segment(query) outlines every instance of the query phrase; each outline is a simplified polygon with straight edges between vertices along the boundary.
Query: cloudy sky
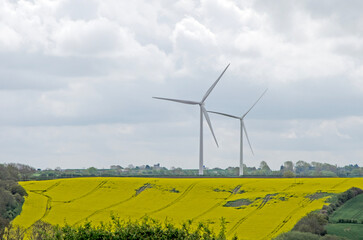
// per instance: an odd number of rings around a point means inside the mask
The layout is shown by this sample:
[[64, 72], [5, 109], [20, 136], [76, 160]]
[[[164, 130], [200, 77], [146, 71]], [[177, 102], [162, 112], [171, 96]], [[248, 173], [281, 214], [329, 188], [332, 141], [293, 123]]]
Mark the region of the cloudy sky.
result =
[[[157, 96], [199, 101], [227, 64], [232, 64], [206, 101], [207, 109], [241, 116], [267, 87], [268, 92], [244, 120], [256, 155], [254, 157], [245, 145], [245, 161], [248, 166], [258, 166], [263, 159], [275, 170], [285, 161], [318, 161], [341, 165], [353, 163], [363, 164], [363, 2], [332, 0], [278, 1], [246, 0], [238, 1], [216, 0], [145, 1], [93, 0], [0, 0], [0, 162], [17, 162], [31, 165], [37, 168], [86, 168], [90, 167], [107, 168], [114, 163], [122, 166], [160, 163], [167, 167], [197, 168], [199, 145], [199, 107], [151, 99]], [[225, 168], [238, 165], [239, 151], [239, 122], [216, 115], [210, 115], [220, 147], [216, 147], [208, 127], [204, 125], [205, 153], [205, 166]]]

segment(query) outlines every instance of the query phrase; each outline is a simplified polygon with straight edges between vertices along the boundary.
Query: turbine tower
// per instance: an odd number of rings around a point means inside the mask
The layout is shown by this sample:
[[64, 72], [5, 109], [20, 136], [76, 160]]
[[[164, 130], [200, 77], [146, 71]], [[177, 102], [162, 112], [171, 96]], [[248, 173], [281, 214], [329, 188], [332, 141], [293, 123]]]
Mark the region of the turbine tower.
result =
[[245, 126], [244, 119], [246, 116], [259, 101], [266, 92], [268, 90], [266, 89], [258, 99], [250, 108], [245, 114], [240, 117], [228, 114], [217, 112], [212, 111], [208, 111], [208, 112], [217, 114], [233, 118], [241, 120], [240, 121], [240, 161], [239, 176], [242, 176], [243, 174], [243, 131], [245, 132], [246, 138], [250, 147], [252, 154], [254, 154], [250, 141], [248, 137], [247, 131]]
[[199, 175], [203, 175], [203, 114], [208, 124], [212, 134], [217, 146], [218, 146], [218, 143], [213, 131], [209, 116], [205, 108], [205, 102], [207, 98], [211, 92], [223, 75], [229, 66], [230, 64], [227, 65], [227, 66], [221, 74], [205, 94], [200, 102], [187, 100], [174, 99], [157, 97], [153, 97], [153, 98], [158, 99], [177, 102], [180, 103], [192, 105], [199, 105], [200, 109], [200, 139], [199, 160]]

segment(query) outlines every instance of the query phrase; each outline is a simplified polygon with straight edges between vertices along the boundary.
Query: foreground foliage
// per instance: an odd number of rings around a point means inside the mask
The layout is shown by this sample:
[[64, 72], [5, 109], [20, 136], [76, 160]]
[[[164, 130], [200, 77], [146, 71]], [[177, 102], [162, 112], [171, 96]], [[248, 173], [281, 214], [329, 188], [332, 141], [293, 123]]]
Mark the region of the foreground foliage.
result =
[[[191, 221], [186, 222], [180, 227], [175, 226], [170, 221], [161, 222], [157, 220], [145, 217], [138, 221], [127, 220], [129, 221], [120, 220], [120, 217], [111, 216], [111, 221], [107, 223], [103, 223], [95, 226], [91, 222], [87, 222], [82, 225], [74, 226], [66, 225], [62, 227], [58, 226], [54, 226], [41, 221], [36, 222], [33, 226], [30, 235], [26, 237], [32, 240], [96, 240], [100, 239], [105, 240], [119, 240], [123, 239], [128, 240], [146, 239], [151, 240], [167, 239], [184, 240], [197, 240], [201, 239], [208, 240], [226, 240], [224, 219], [221, 219], [220, 234], [215, 234], [210, 228], [208, 224], [202, 223], [198, 223], [197, 227], [193, 226]], [[16, 229], [10, 232], [4, 239], [9, 240], [15, 239], [20, 240], [24, 238], [24, 235]], [[237, 237], [232, 238], [237, 240]]]
[[347, 238], [330, 235], [321, 236], [307, 232], [291, 231], [290, 232], [284, 233], [280, 235], [276, 238], [273, 240], [348, 240]]

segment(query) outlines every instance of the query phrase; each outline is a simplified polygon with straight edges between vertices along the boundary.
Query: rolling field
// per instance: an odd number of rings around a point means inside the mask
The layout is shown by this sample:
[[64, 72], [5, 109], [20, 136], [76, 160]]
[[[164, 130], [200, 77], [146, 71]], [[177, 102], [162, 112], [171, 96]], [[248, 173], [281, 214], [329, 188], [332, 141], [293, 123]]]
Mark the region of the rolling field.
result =
[[351, 239], [363, 239], [363, 224], [337, 223], [340, 219], [353, 220], [357, 220], [358, 223], [361, 223], [363, 220], [363, 194], [361, 194], [348, 201], [342, 206], [338, 209], [330, 216], [329, 221], [330, 222], [327, 226], [327, 230], [329, 234], [333, 234]]
[[345, 237], [351, 240], [362, 240], [363, 238], [362, 234], [363, 230], [363, 226], [360, 224], [328, 224], [326, 227], [328, 234], [331, 234], [343, 237]]
[[359, 222], [363, 221], [363, 194], [361, 194], [354, 198], [349, 200], [341, 207], [331, 215], [330, 220], [331, 222], [336, 223], [341, 219], [347, 219], [356, 220]]
[[363, 179], [357, 178], [287, 179], [263, 179], [192, 178], [84, 178], [44, 181], [20, 182], [29, 194], [24, 204], [22, 213], [14, 220], [14, 224], [29, 229], [38, 219], [54, 224], [64, 225], [66, 221], [70, 226], [82, 223], [87, 220], [96, 224], [102, 221], [109, 221], [112, 213], [124, 219], [138, 219], [146, 215], [156, 219], [165, 220], [166, 218], [179, 225], [190, 218], [195, 222], [209, 222], [214, 229], [218, 232], [221, 216], [227, 220], [227, 236], [231, 239], [235, 234], [241, 239], [270, 239], [283, 232], [289, 231], [301, 217], [314, 210], [319, 209], [325, 204], [326, 195], [321, 192], [338, 193], [343, 192], [353, 186], [363, 188]]

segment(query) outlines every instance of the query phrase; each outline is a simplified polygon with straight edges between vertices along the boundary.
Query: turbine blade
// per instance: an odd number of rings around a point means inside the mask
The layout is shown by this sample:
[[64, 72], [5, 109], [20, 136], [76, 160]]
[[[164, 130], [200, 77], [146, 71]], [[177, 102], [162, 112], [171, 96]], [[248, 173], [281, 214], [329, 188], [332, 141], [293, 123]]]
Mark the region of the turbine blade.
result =
[[221, 78], [229, 66], [230, 64], [227, 65], [227, 66], [218, 78], [208, 90], [204, 96], [201, 102], [202, 103], [204, 102], [211, 92]]
[[258, 99], [252, 106], [242, 117], [243, 119], [252, 109], [259, 101], [267, 91], [269, 89], [266, 89]]
[[216, 143], [217, 147], [219, 147], [217, 140], [213, 131], [212, 125], [208, 114], [204, 106], [202, 105], [201, 107], [206, 120], [208, 124], [212, 134]]
[[223, 113], [212, 111], [207, 111], [207, 112], [221, 115], [233, 118], [239, 119], [241, 118], [236, 116]]
[[168, 98], [154, 97], [152, 98], [158, 99], [170, 101], [172, 101], [185, 104], [196, 105], [200, 103], [198, 102], [186, 100], [172, 99]]
[[254, 156], [254, 153], [249, 139], [247, 131], [243, 120], [242, 122], [243, 128], [245, 132], [247, 140], [251, 150], [251, 151]]

